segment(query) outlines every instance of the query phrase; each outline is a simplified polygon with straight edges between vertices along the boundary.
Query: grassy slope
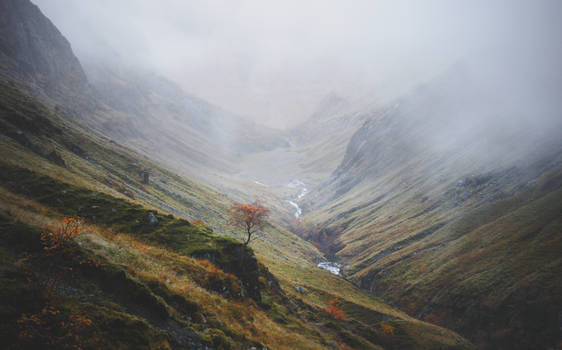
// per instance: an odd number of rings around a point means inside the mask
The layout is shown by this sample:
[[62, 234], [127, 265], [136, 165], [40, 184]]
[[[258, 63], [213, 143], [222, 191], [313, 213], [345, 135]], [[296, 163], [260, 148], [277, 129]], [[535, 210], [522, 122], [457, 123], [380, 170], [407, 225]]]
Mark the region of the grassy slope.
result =
[[[554, 152], [533, 163], [510, 167], [495, 163], [495, 171], [478, 168], [460, 153], [457, 158], [445, 159], [432, 158], [424, 154], [400, 164], [390, 172], [379, 171], [374, 181], [363, 181], [344, 196], [305, 216], [305, 220], [322, 223], [316, 230], [308, 230], [311, 239], [318, 241], [325, 251], [335, 253], [337, 258], [346, 264], [349, 276], [364, 288], [399, 306], [410, 314], [454, 329], [469, 337], [484, 348], [528, 348], [533, 344], [539, 348], [547, 348], [557, 342], [557, 312], [560, 308], [560, 276], [553, 272], [559, 270], [562, 241], [560, 234], [560, 189], [562, 182], [561, 153]], [[470, 168], [464, 175], [455, 170]]]
[[[59, 334], [69, 331], [78, 332], [81, 343], [95, 333], [105, 340], [104, 348], [137, 341], [152, 349], [174, 347], [184, 342], [211, 344], [218, 348], [231, 346], [235, 348], [261, 344], [274, 348], [324, 348], [340, 342], [342, 348], [464, 348], [469, 344], [454, 333], [415, 320], [379, 302], [342, 279], [315, 268], [310, 258], [319, 255], [315, 248], [286, 231], [271, 226], [267, 231], [268, 235], [254, 246], [258, 257], [280, 280], [282, 289], [275, 288], [275, 279], [256, 262], [250, 270], [239, 267], [234, 260], [241, 245], [230, 238], [216, 235], [204, 225], [194, 225], [185, 220], [201, 219], [217, 231], [234, 235], [225, 224], [224, 216], [230, 200], [212, 190], [174, 175], [146, 159], [51, 112], [28, 96], [3, 83], [0, 88], [2, 133], [2, 267], [10, 283], [3, 284], [3, 319], [7, 320], [0, 333], [12, 343], [20, 341], [61, 341]], [[38, 229], [70, 215], [85, 216], [88, 221], [87, 233], [65, 253], [53, 258], [40, 249]], [[322, 311], [328, 300], [338, 295], [349, 318], [347, 322], [332, 320]], [[150, 167], [153, 183], [144, 186], [138, 173]], [[52, 316], [69, 327], [46, 330], [41, 328], [53, 321]], [[185, 255], [213, 260], [225, 273]], [[11, 301], [27, 304], [27, 297], [33, 300], [25, 310], [10, 308]], [[123, 334], [121, 339], [111, 331], [125, 326], [132, 334]], [[149, 212], [153, 212], [160, 222], [155, 226], [148, 223]], [[26, 330], [32, 335], [24, 340], [12, 336]], [[295, 293], [294, 285], [302, 286], [309, 292], [304, 295]], [[394, 334], [380, 325], [385, 320], [393, 328]], [[253, 298], [240, 297], [240, 287]], [[253, 252], [247, 250], [247, 261], [252, 261]], [[51, 334], [49, 339], [42, 339], [41, 332]], [[76, 319], [77, 315], [85, 316], [89, 321]]]
[[[541, 196], [540, 187], [546, 184], [541, 180], [536, 191], [519, 195], [517, 199], [504, 200], [485, 208], [480, 208], [435, 232], [430, 239], [414, 244], [378, 261], [371, 269], [365, 269], [360, 276], [364, 284], [377, 293], [383, 293], [403, 307], [411, 307], [412, 311], [438, 324], [446, 324], [464, 334], [472, 334], [476, 343], [493, 348], [510, 348], [515, 343], [522, 348], [546, 348], [558, 339], [557, 312], [560, 308], [562, 292], [559, 273], [562, 263], [560, 252], [562, 248], [561, 230], [562, 190], [559, 188]], [[439, 286], [449, 286], [445, 290]]]

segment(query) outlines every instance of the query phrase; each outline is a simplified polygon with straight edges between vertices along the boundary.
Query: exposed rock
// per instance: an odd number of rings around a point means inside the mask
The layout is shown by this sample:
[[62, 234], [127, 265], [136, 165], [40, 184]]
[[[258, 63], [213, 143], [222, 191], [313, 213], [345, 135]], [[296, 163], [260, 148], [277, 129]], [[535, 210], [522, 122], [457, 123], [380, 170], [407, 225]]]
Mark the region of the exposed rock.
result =
[[307, 294], [307, 292], [300, 286], [295, 286], [295, 290], [299, 293], [305, 295], [303, 294]]
[[150, 181], [149, 176], [149, 172], [145, 170], [141, 173], [142, 179], [142, 183], [145, 184], [149, 184]]
[[150, 225], [154, 225], [158, 224], [159, 221], [158, 220], [152, 211], [148, 215], [148, 221]]
[[46, 158], [50, 161], [59, 166], [66, 168], [66, 164], [64, 160], [58, 152], [54, 151], [50, 152], [52, 153], [47, 154]]
[[26, 0], [2, 0], [0, 4], [0, 31], [4, 34], [0, 35], [0, 75], [28, 83], [34, 89], [38, 88], [47, 95], [53, 98], [62, 98], [65, 93], [82, 91], [87, 88], [87, 81], [86, 76], [78, 60], [73, 54], [70, 44], [48, 18], [43, 15], [37, 6]]

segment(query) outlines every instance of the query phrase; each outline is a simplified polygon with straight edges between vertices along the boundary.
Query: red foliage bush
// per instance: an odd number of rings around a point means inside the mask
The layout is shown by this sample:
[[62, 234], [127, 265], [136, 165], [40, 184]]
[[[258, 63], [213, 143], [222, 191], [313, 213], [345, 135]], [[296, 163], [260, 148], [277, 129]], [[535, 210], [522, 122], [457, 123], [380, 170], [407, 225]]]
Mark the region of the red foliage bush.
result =
[[18, 336], [23, 345], [33, 346], [33, 344], [40, 344], [49, 348], [66, 349], [99, 349], [100, 337], [95, 328], [91, 319], [76, 313], [67, 313], [47, 304], [40, 312], [29, 315], [23, 314], [17, 322], [20, 329]]
[[68, 217], [64, 217], [54, 230], [49, 232], [45, 230], [41, 234], [41, 241], [44, 250], [49, 252], [59, 250], [65, 247], [76, 237], [82, 234], [83, 219]]
[[346, 321], [347, 321], [347, 319], [343, 311], [339, 306], [340, 302], [337, 298], [335, 298], [328, 301], [328, 306], [325, 310], [332, 318], [341, 320]]

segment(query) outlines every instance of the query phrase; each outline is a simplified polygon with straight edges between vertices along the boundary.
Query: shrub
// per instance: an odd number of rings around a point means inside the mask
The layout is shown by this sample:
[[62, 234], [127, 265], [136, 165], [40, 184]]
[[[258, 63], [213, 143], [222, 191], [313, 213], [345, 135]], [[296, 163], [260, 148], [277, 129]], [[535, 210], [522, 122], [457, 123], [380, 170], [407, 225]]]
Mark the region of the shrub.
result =
[[382, 330], [385, 335], [394, 335], [395, 331], [395, 328], [391, 325], [383, 321], [383, 322], [380, 323], [380, 326]]
[[94, 327], [92, 320], [80, 314], [63, 312], [53, 306], [45, 305], [40, 312], [29, 315], [23, 314], [17, 322], [20, 330], [18, 336], [23, 345], [32, 347], [39, 345], [46, 348], [67, 349], [99, 348], [100, 338]]
[[57, 226], [52, 232], [43, 231], [41, 234], [41, 242], [45, 251], [50, 252], [60, 250], [68, 246], [69, 243], [76, 237], [82, 233], [83, 219], [68, 217], [63, 218]]
[[339, 306], [340, 302], [337, 298], [335, 298], [328, 301], [328, 306], [326, 309], [326, 311], [332, 318], [341, 320], [345, 321], [347, 320], [345, 315], [343, 311]]

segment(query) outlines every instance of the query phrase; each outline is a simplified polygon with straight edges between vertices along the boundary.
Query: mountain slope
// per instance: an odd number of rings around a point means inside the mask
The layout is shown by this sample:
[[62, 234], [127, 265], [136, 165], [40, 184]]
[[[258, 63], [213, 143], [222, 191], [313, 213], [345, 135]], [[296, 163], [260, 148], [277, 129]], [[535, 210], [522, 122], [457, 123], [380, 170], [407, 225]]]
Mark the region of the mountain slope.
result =
[[555, 116], [560, 106], [546, 95], [526, 101], [526, 109], [517, 114], [497, 101], [489, 99], [487, 91], [460, 66], [452, 71], [373, 115], [351, 138], [342, 162], [327, 181], [316, 191], [305, 197], [305, 218], [319, 224], [307, 237], [347, 266], [346, 273], [364, 288], [426, 320], [451, 327], [485, 348], [528, 348], [534, 343], [539, 349], [553, 346], [557, 340], [557, 314], [560, 303], [560, 279], [554, 272], [560, 268], [561, 237], [559, 233], [562, 178], [562, 124]]
[[242, 154], [271, 149], [286, 145], [279, 132], [258, 125], [183, 92], [178, 86], [151, 72], [134, 72], [122, 64], [103, 62], [87, 62], [85, 71], [73, 52], [68, 42], [48, 19], [29, 1], [2, 0], [3, 9], [0, 19], [3, 34], [0, 42], [1, 74], [8, 79], [21, 83], [20, 88], [25, 88], [51, 106], [59, 108], [95, 130], [167, 164], [171, 168], [194, 175], [203, 170], [209, 172], [234, 173], [238, 170], [236, 158]]
[[[232, 173], [238, 170], [236, 159], [242, 154], [272, 149], [286, 144], [279, 132], [257, 125], [198, 98], [185, 93], [179, 86], [151, 72], [134, 71], [122, 64], [93, 62], [86, 61], [86, 72], [94, 88], [96, 97], [113, 110], [103, 114], [109, 114], [102, 129], [99, 123], [94, 126], [114, 138], [163, 161], [173, 168], [178, 168], [189, 172], [191, 168], [200, 168]], [[135, 127], [129, 129], [114, 127], [113, 116], [117, 112]]]
[[38, 87], [51, 96], [56, 97], [63, 97], [73, 89], [83, 90], [88, 82], [80, 64], [72, 52], [69, 42], [63, 37], [55, 26], [44, 16], [36, 6], [27, 1], [3, 0], [0, 4], [0, 27], [3, 34], [0, 38], [1, 74], [15, 79], [27, 81], [30, 85]]
[[[244, 349], [253, 347], [315, 349], [329, 348], [402, 349], [469, 349], [471, 344], [453, 332], [414, 319], [366, 294], [348, 282], [314, 266], [321, 255], [313, 246], [285, 230], [269, 225], [252, 249], [241, 244], [225, 219], [232, 201], [223, 194], [177, 175], [146, 157], [119, 145], [112, 140], [80, 123], [96, 124], [96, 117], [84, 118], [89, 114], [69, 115], [55, 105], [65, 100], [32, 96], [27, 78], [8, 81], [0, 80], [0, 157], [1, 175], [0, 221], [1, 317], [0, 336], [6, 348], [143, 348], [148, 349], [191, 348]], [[83, 95], [86, 101], [94, 101], [94, 111], [104, 110], [105, 117], [127, 120], [88, 92]], [[347, 316], [347, 321], [332, 317], [325, 309], [334, 298]], [[70, 228], [77, 228], [60, 236], [56, 232]]]
[[2, 0], [0, 4], [0, 66], [0, 74], [4, 79], [25, 82], [25, 88], [45, 101], [58, 102], [66, 107], [68, 113], [74, 116], [73, 110], [83, 110], [92, 108], [92, 101], [83, 95], [89, 90], [87, 79], [78, 59], [74, 56], [70, 44], [48, 18], [43, 15], [37, 6], [28, 1]]
[[[225, 196], [174, 175], [146, 159], [81, 126], [59, 112], [55, 114], [32, 97], [5, 83], [0, 83], [1, 156], [2, 178], [0, 249], [2, 260], [2, 323], [0, 335], [7, 348], [60, 348], [65, 346], [162, 349], [175, 348], [247, 348], [258, 345], [273, 348], [329, 348], [338, 341], [340, 348], [442, 348], [459, 349], [470, 348], [470, 344], [454, 333], [416, 320], [369, 297], [347, 282], [315, 267], [309, 259], [318, 254], [313, 247], [285, 231], [269, 226], [266, 235], [255, 247], [261, 262], [256, 259], [252, 250], [232, 238], [216, 234], [203, 223], [178, 217], [201, 218], [222, 230], [228, 226], [224, 219], [230, 202]], [[80, 217], [82, 235], [52, 249], [40, 233], [56, 229], [64, 217]], [[349, 321], [332, 320], [323, 309], [333, 297], [339, 297]], [[143, 184], [141, 171], [149, 166], [158, 180]], [[297, 284], [307, 289], [305, 296], [295, 291]], [[116, 335], [114, 327], [122, 327], [126, 330]], [[266, 265], [279, 277], [279, 281], [267, 270]]]

